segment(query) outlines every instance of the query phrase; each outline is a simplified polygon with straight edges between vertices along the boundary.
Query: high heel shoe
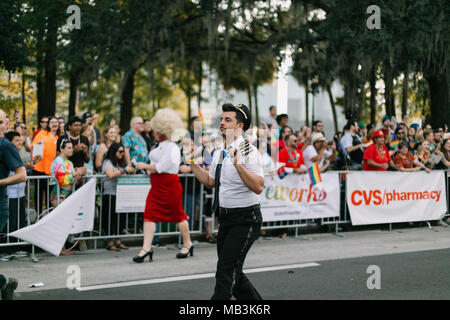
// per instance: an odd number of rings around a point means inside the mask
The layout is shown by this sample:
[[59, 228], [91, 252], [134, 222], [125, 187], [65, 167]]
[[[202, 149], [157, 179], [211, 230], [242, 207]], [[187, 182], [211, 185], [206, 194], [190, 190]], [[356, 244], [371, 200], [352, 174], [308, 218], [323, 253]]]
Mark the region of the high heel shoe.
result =
[[146, 252], [145, 255], [142, 256], [138, 256], [140, 255], [134, 257], [133, 260], [136, 263], [142, 263], [145, 259], [148, 255], [149, 257], [149, 262], [151, 262], [153, 261], [152, 256], [153, 256], [153, 252], [152, 248], [150, 251], [145, 251], [143, 248], [142, 251]]
[[190, 250], [186, 253], [180, 253], [182, 252], [177, 253], [176, 258], [180, 259], [182, 258], [186, 258], [189, 256], [187, 255], [193, 256], [193, 248], [194, 248], [191, 244], [191, 247], [188, 247], [184, 246], [182, 247]]

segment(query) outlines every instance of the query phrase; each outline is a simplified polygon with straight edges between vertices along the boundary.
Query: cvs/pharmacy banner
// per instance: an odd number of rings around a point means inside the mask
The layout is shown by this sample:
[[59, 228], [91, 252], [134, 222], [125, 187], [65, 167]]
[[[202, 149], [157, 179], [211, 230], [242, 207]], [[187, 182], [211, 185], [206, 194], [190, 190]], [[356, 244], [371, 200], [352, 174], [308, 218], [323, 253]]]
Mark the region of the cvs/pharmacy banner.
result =
[[429, 173], [423, 172], [406, 173], [402, 172], [369, 172], [352, 172], [347, 175], [347, 202], [351, 218], [352, 225], [362, 225], [437, 220], [442, 218], [445, 214], [447, 210], [447, 198], [445, 188], [445, 174], [442, 172], [433, 172]]
[[335, 217], [339, 216], [340, 200], [339, 178], [338, 173], [322, 173], [322, 182], [312, 187], [309, 176], [305, 174], [300, 175], [291, 173], [281, 180], [278, 175], [266, 176], [264, 190], [260, 195], [261, 211], [264, 222], [310, 219], [320, 218]]

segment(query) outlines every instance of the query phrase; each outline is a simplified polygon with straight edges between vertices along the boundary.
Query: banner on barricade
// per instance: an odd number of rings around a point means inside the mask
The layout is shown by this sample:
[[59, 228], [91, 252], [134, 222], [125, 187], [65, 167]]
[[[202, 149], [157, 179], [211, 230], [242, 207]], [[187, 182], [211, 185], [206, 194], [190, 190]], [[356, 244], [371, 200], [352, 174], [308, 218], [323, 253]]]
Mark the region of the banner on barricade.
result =
[[39, 247], [55, 256], [59, 256], [65, 242], [70, 234], [76, 234], [85, 231], [92, 231], [94, 222], [95, 210], [95, 201], [96, 179], [94, 178], [84, 185], [78, 190], [72, 194], [60, 204], [56, 208], [34, 224], [18, 230], [8, 235], [21, 239]]
[[339, 174], [330, 172], [321, 175], [322, 182], [313, 186], [307, 174], [300, 175], [294, 174], [289, 174], [281, 180], [278, 175], [266, 176], [264, 189], [260, 196], [261, 206], [261, 211], [264, 222], [326, 218], [339, 216], [340, 200]]
[[117, 187], [116, 192], [116, 213], [143, 212], [145, 211], [146, 199], [148, 194], [151, 187], [150, 180], [148, 176], [123, 176], [118, 179]]
[[408, 173], [396, 172], [369, 172], [352, 172], [347, 175], [347, 202], [351, 218], [352, 225], [362, 225], [437, 220], [442, 218], [447, 211], [447, 199], [445, 185], [445, 174], [442, 172], [433, 172], [429, 173], [423, 172]]

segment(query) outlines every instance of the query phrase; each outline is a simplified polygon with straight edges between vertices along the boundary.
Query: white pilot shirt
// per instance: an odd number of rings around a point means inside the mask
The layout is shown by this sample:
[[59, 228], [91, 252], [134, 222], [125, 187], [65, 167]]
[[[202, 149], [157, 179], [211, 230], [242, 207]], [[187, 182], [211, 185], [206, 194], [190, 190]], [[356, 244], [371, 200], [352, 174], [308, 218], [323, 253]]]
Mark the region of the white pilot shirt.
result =
[[178, 174], [181, 158], [180, 150], [174, 142], [167, 140], [159, 143], [158, 147], [152, 150], [149, 154], [150, 164], [155, 164], [157, 173]]
[[[248, 189], [245, 185], [232, 162], [231, 158], [228, 154], [223, 160], [221, 172], [219, 194], [219, 206], [226, 208], [235, 208], [248, 207], [260, 203], [259, 195]], [[248, 171], [264, 178], [262, 158], [256, 147], [250, 144], [251, 151], [247, 156], [241, 155], [240, 162]], [[222, 145], [214, 153], [212, 163], [210, 168], [209, 175], [214, 180], [216, 167], [219, 161], [220, 154], [224, 149], [224, 145]], [[239, 144], [245, 140], [242, 135], [230, 145], [230, 148], [234, 148], [238, 149]]]

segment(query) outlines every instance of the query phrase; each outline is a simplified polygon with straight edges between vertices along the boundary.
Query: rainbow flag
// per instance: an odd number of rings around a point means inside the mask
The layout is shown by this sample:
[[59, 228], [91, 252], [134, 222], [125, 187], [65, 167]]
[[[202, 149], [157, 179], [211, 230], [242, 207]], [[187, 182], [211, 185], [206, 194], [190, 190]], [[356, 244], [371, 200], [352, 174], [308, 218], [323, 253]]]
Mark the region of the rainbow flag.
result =
[[308, 169], [308, 172], [311, 180], [311, 184], [314, 185], [318, 184], [318, 183], [322, 182], [322, 181], [318, 164], [316, 164], [314, 165]]
[[426, 164], [427, 160], [425, 152], [424, 152], [421, 157], [423, 163]]
[[280, 179], [283, 179], [287, 174], [288, 176], [288, 174], [285, 169], [285, 166], [280, 167], [277, 171], [277, 173]]
[[390, 146], [391, 150], [393, 150], [397, 149], [399, 144], [399, 140], [396, 139], [390, 142]]

